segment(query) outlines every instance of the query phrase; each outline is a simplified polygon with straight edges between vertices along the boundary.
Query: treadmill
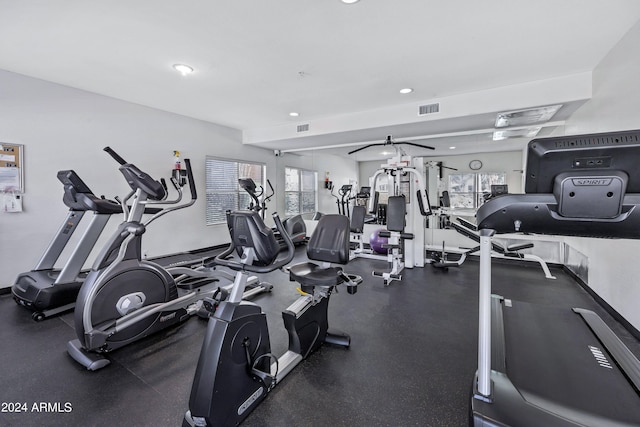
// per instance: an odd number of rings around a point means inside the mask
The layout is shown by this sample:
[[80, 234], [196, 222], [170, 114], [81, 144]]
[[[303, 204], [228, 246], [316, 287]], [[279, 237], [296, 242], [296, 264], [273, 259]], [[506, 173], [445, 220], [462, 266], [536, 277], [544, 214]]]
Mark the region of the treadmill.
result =
[[[19, 304], [33, 311], [32, 318], [37, 321], [70, 310], [74, 307], [77, 295], [86, 275], [81, 272], [82, 267], [111, 216], [123, 211], [119, 203], [96, 196], [73, 170], [58, 171], [57, 177], [64, 187], [63, 203], [70, 208], [64, 221], [37, 264], [31, 271], [19, 274], [12, 288], [13, 299]], [[94, 213], [93, 218], [67, 261], [62, 269], [53, 268], [83, 217], [89, 211]]]
[[581, 308], [565, 309], [537, 305], [491, 294], [491, 237], [496, 233], [512, 233], [517, 232], [607, 238], [640, 239], [640, 130], [535, 139], [528, 144], [525, 194], [506, 194], [488, 201], [477, 210], [477, 222], [481, 237], [480, 269], [478, 365], [471, 400], [470, 424], [477, 426], [640, 426], [640, 362], [596, 313]]

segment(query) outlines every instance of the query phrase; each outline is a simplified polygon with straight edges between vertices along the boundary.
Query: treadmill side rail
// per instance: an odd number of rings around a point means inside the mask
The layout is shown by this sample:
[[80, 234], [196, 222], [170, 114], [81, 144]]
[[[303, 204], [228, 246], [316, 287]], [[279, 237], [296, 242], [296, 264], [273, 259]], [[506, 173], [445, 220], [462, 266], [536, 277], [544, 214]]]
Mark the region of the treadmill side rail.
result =
[[595, 312], [589, 310], [578, 308], [573, 308], [574, 312], [580, 315], [585, 322], [615, 360], [620, 368], [634, 385], [637, 391], [640, 391], [640, 362], [628, 348]]

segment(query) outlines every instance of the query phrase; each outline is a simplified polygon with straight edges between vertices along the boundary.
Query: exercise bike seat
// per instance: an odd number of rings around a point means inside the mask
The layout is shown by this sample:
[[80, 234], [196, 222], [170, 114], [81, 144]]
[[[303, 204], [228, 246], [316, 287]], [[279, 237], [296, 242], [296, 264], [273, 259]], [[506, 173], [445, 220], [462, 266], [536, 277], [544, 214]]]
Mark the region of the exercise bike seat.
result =
[[323, 268], [319, 265], [311, 262], [305, 262], [291, 267], [289, 271], [290, 273], [290, 280], [295, 281], [304, 286], [336, 286], [340, 284], [344, 281], [339, 273], [343, 270], [338, 267]]
[[[322, 216], [307, 246], [307, 257], [311, 260], [335, 264], [347, 264], [349, 260], [349, 250], [350, 226], [348, 216], [332, 214]], [[303, 262], [289, 267], [290, 280], [295, 281], [304, 286], [336, 286], [344, 282], [342, 267], [330, 267], [312, 262]]]

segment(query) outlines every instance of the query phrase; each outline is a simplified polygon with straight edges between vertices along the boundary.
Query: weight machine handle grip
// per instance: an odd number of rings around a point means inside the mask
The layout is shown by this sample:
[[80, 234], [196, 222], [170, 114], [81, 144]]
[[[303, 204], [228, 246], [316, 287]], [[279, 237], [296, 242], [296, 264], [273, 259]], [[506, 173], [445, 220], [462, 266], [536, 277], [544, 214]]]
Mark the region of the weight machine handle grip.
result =
[[117, 154], [114, 150], [107, 146], [103, 150], [109, 154], [111, 155], [111, 157], [115, 159], [118, 163], [122, 165], [127, 164], [127, 163], [121, 156]]
[[[428, 216], [432, 214], [431, 208], [429, 205], [429, 210], [427, 211], [426, 212], [425, 207], [422, 198], [422, 194], [421, 190], [417, 190], [417, 199], [420, 212], [422, 216]], [[426, 192], [425, 194], [428, 201], [428, 195]]]

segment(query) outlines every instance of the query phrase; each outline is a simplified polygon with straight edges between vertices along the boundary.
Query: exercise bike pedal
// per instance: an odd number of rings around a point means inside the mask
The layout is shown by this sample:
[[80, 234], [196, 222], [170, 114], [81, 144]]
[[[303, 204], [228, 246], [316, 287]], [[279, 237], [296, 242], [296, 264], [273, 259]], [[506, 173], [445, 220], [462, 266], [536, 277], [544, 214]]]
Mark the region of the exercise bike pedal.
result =
[[213, 315], [217, 309], [219, 302], [214, 300], [210, 298], [207, 298], [203, 300], [202, 299], [201, 303], [196, 311], [196, 315], [201, 318], [207, 319]]
[[218, 288], [214, 293], [212, 297], [208, 297], [203, 299], [196, 313], [199, 317], [204, 318], [208, 318], [212, 316], [216, 311], [219, 305], [222, 301], [226, 300], [229, 294], [227, 290], [220, 288]]

